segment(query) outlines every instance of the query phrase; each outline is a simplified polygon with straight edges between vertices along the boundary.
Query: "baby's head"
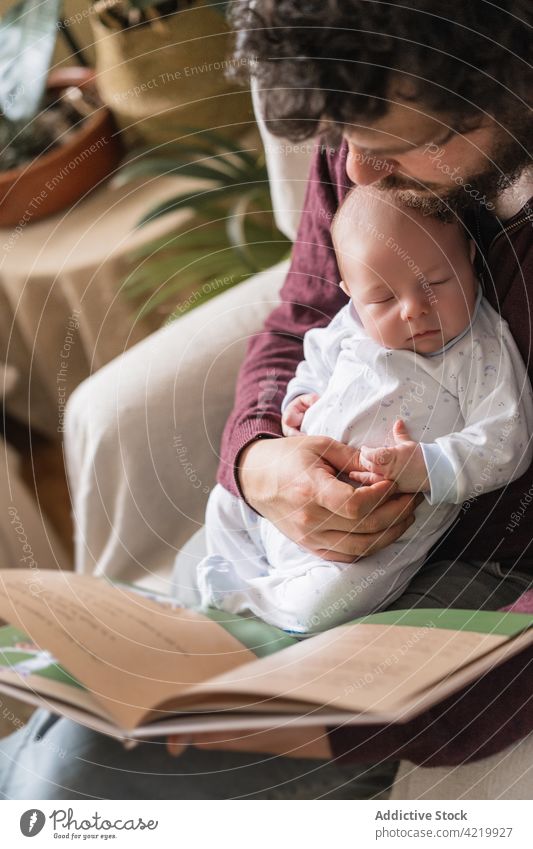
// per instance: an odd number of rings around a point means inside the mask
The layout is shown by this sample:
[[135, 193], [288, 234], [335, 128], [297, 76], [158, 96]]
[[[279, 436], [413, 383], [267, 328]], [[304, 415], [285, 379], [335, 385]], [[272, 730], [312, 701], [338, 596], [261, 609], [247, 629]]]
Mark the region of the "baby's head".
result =
[[474, 248], [459, 222], [448, 223], [401, 206], [391, 196], [372, 189], [352, 188], [334, 219], [331, 231], [342, 280], [341, 287], [351, 299], [368, 335], [386, 348], [414, 350], [421, 354], [428, 354], [438, 350], [468, 326], [475, 306], [478, 285], [473, 265]]

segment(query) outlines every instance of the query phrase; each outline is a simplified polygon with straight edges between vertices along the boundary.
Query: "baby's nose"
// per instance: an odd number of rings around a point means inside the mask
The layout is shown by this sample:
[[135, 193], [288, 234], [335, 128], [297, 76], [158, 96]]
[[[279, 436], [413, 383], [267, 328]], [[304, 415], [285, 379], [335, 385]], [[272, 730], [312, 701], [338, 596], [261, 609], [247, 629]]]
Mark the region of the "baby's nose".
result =
[[404, 299], [402, 302], [402, 306], [401, 311], [403, 320], [408, 321], [416, 319], [423, 315], [427, 314], [429, 310], [427, 299], [425, 295], [417, 295]]

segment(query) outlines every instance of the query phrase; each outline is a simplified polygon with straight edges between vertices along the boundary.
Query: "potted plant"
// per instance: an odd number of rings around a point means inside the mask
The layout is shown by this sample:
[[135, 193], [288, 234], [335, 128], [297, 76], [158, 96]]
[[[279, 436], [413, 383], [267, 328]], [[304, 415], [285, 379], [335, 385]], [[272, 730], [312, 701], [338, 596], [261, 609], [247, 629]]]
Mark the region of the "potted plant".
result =
[[231, 287], [284, 259], [290, 251], [291, 242], [277, 230], [272, 209], [267, 170], [263, 153], [258, 153], [256, 148], [233, 142], [216, 133], [190, 129], [179, 145], [167, 145], [158, 157], [142, 151], [122, 168], [116, 178], [118, 183], [171, 175], [201, 182], [201, 187], [193, 191], [187, 189], [148, 211], [138, 223], [140, 227], [178, 210], [187, 210], [186, 224], [170, 234], [152, 241], [130, 254], [133, 269], [125, 283], [130, 295], [140, 301], [140, 314], [158, 311], [162, 320], [175, 318]]
[[116, 169], [121, 157], [121, 148], [111, 113], [101, 105], [96, 89], [94, 71], [82, 67], [62, 68], [49, 74], [60, 18], [61, 0], [21, 0], [0, 19], [0, 226], [22, 226], [57, 212], [78, 200]]
[[232, 62], [230, 56], [230, 33], [223, 14], [226, 3], [212, 4], [205, 0], [99, 0], [93, 4], [91, 18], [95, 43], [97, 82], [100, 96], [111, 110], [127, 141], [133, 146], [155, 147], [159, 144], [174, 141], [182, 135], [182, 127], [191, 125], [204, 129], [216, 129], [225, 136], [235, 138], [247, 130], [254, 121], [249, 92], [229, 82], [226, 73]]

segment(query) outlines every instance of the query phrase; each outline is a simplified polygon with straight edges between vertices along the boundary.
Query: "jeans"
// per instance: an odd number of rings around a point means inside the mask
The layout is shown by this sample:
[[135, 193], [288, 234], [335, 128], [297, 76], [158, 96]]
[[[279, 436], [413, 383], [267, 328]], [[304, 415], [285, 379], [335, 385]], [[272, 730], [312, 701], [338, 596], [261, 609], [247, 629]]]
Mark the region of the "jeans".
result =
[[[178, 759], [168, 756], [163, 740], [148, 741], [127, 752], [118, 742], [64, 719], [59, 719], [39, 709], [26, 726], [0, 742], [0, 798], [19, 799], [323, 799], [386, 798], [397, 768], [396, 761], [372, 764], [344, 763], [215, 750], [200, 750], [189, 746]], [[503, 570], [499, 563], [475, 561], [440, 562], [426, 564], [413, 580], [402, 597], [390, 607], [397, 609], [416, 607], [442, 607], [496, 609], [510, 604], [531, 585], [531, 578], [523, 572]]]

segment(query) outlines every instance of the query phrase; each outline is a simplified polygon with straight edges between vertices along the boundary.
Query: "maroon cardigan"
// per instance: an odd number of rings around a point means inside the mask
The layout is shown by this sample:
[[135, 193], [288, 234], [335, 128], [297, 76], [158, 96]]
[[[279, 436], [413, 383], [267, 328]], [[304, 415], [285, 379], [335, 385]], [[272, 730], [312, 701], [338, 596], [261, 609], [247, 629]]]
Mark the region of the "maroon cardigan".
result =
[[[234, 407], [224, 431], [217, 479], [225, 488], [242, 497], [236, 473], [240, 450], [257, 438], [282, 436], [280, 406], [287, 386], [303, 356], [303, 337], [308, 328], [325, 326], [348, 300], [339, 286], [340, 277], [330, 237], [330, 226], [334, 213], [352, 185], [345, 171], [347, 148], [345, 144], [337, 151], [318, 150], [311, 168], [304, 208], [289, 270], [281, 292], [281, 304], [267, 317], [263, 331], [251, 337], [238, 377]], [[405, 725], [382, 728], [345, 728], [330, 732], [335, 755], [355, 760], [374, 762], [381, 758], [400, 757], [428, 765], [453, 764], [484, 757], [507, 746], [533, 729], [533, 707], [530, 700], [533, 680], [533, 650], [529, 649], [502, 667], [492, 671], [472, 686]], [[528, 204], [502, 228], [486, 212], [467, 217], [466, 224], [478, 248], [478, 267], [489, 302], [506, 318], [533, 383], [531, 309], [533, 294], [533, 209]], [[533, 551], [529, 517], [519, 522], [510, 521], [527, 492], [533, 492], [533, 464], [526, 474], [505, 488], [476, 499], [438, 546], [438, 558], [504, 559], [518, 562], [520, 569], [533, 571]], [[525, 600], [533, 614], [533, 598]], [[519, 562], [524, 555], [530, 562]]]

